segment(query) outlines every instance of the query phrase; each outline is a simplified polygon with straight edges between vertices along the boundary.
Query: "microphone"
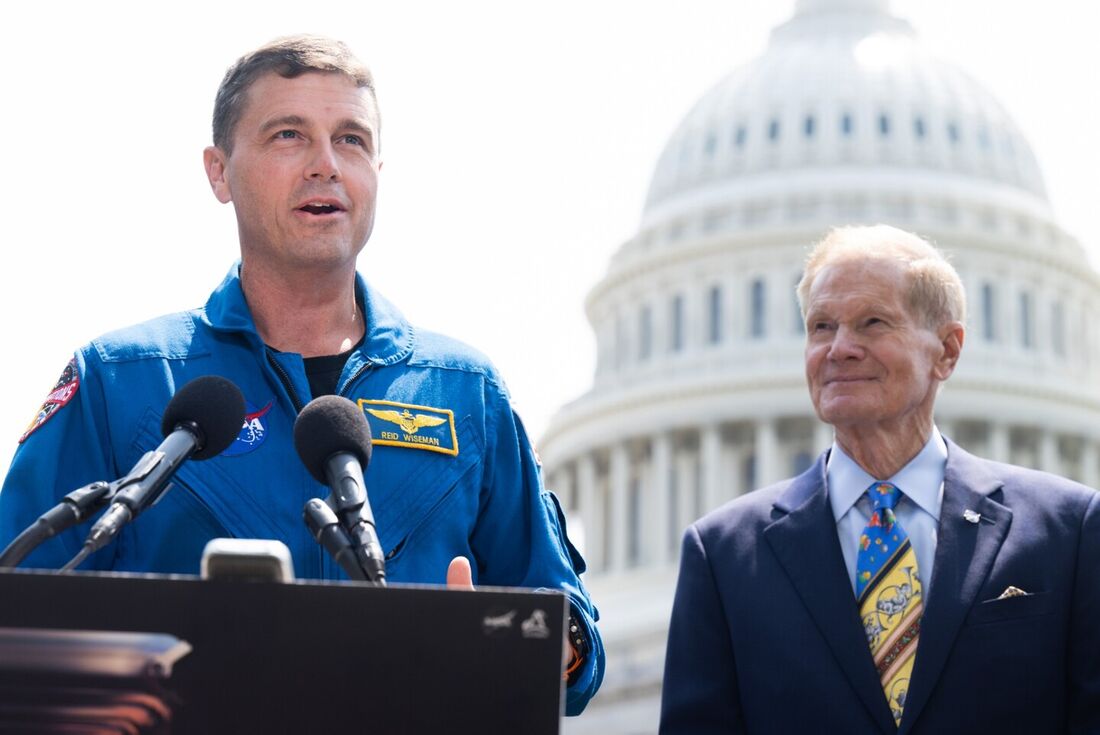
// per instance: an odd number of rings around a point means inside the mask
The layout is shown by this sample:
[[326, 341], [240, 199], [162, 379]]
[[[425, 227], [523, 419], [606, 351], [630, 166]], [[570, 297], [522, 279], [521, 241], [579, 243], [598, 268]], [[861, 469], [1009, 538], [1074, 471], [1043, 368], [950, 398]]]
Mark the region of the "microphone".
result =
[[316, 541], [323, 546], [334, 559], [345, 571], [351, 579], [363, 581], [367, 579], [366, 574], [360, 565], [351, 541], [346, 532], [341, 526], [334, 510], [321, 499], [315, 498], [308, 501], [303, 510], [303, 518]]
[[[211, 458], [228, 448], [238, 435], [244, 422], [245, 408], [244, 398], [235, 384], [220, 376], [202, 376], [189, 382], [177, 391], [166, 407], [161, 426], [165, 439], [156, 449], [143, 455], [128, 474], [116, 482], [117, 490], [108, 509], [93, 526], [84, 544], [83, 556], [102, 548], [117, 534], [120, 529], [157, 501], [166, 490], [170, 479], [184, 461], [190, 458], [200, 460]], [[75, 566], [71, 561], [67, 568]]]
[[293, 434], [296, 451], [307, 469], [317, 481], [330, 487], [332, 492], [326, 502], [336, 514], [351, 539], [356, 557], [367, 579], [385, 585], [385, 563], [362, 473], [370, 460], [372, 449], [370, 427], [360, 408], [353, 402], [341, 396], [329, 395], [314, 399], [302, 410], [295, 422]]

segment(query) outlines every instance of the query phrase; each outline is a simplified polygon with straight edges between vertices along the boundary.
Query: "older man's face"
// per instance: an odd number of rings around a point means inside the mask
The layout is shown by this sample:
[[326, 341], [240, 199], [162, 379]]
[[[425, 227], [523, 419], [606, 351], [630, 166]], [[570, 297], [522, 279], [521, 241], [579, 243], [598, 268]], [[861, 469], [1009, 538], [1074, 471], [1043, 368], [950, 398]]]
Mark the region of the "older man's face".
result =
[[829, 265], [818, 274], [810, 292], [807, 307], [805, 367], [812, 400], [819, 418], [841, 430], [928, 431], [930, 427], [937, 384], [951, 374], [958, 352], [950, 341], [924, 326], [920, 316], [909, 312], [906, 276], [900, 265], [891, 261], [851, 260]]

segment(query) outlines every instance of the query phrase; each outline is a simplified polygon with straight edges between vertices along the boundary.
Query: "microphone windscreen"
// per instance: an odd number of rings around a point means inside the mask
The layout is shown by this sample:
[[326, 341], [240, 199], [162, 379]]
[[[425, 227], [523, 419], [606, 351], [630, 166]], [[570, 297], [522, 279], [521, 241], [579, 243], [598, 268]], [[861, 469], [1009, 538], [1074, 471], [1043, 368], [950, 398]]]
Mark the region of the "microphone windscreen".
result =
[[213, 457], [227, 449], [240, 433], [244, 422], [245, 402], [242, 393], [234, 383], [220, 376], [207, 375], [191, 380], [177, 391], [167, 405], [162, 420], [162, 433], [166, 436], [182, 424], [192, 423], [198, 428], [202, 445], [191, 455], [191, 459], [201, 460]]
[[335, 454], [343, 452], [354, 454], [365, 470], [371, 456], [371, 432], [366, 418], [357, 404], [342, 396], [326, 395], [313, 400], [303, 408], [295, 422], [293, 431], [295, 448], [301, 460], [312, 476], [322, 484], [326, 484], [325, 466], [328, 459]]

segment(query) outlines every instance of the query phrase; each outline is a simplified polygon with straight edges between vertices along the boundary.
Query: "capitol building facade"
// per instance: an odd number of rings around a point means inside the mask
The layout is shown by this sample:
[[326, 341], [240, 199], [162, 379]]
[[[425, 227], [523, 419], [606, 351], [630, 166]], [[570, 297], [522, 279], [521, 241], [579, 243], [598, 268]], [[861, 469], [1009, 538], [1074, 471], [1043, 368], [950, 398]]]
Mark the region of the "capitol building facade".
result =
[[657, 163], [637, 232], [619, 248], [585, 305], [598, 345], [592, 389], [558, 411], [539, 444], [548, 484], [561, 497], [590, 567], [585, 579], [601, 611], [609, 665], [603, 689], [582, 717], [565, 724], [566, 733], [655, 733], [665, 644], [682, 532], [693, 520], [731, 498], [804, 470], [832, 440], [831, 429], [815, 419], [802, 369], [804, 330], [794, 291], [808, 247], [834, 225], [887, 223], [918, 233], [949, 253], [965, 284], [969, 300], [968, 332], [962, 360], [936, 405], [941, 432], [976, 454], [1063, 474], [1095, 487], [1100, 483], [1100, 277], [1089, 264], [1083, 247], [1055, 222], [1036, 157], [1002, 106], [965, 72], [922, 49], [909, 23], [890, 14], [887, 0], [797, 0], [793, 18], [774, 30], [765, 54], [725, 78], [698, 101], [668, 142]]

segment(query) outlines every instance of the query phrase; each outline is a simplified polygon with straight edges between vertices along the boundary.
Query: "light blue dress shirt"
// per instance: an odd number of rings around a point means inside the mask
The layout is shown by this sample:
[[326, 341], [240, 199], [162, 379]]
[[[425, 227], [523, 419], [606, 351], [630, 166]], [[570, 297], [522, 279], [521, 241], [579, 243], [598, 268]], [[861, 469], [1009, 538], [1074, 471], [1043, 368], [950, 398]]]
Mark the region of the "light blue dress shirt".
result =
[[837, 524], [838, 536], [849, 579], [854, 593], [859, 538], [870, 519], [872, 504], [865, 491], [874, 483], [884, 481], [895, 484], [903, 494], [895, 510], [896, 517], [908, 535], [916, 557], [924, 598], [928, 598], [937, 539], [937, 530], [942, 502], [947, 447], [937, 428], [933, 426], [932, 433], [926, 445], [914, 458], [892, 477], [881, 480], [870, 475], [852, 459], [834, 442], [826, 468], [827, 495]]

